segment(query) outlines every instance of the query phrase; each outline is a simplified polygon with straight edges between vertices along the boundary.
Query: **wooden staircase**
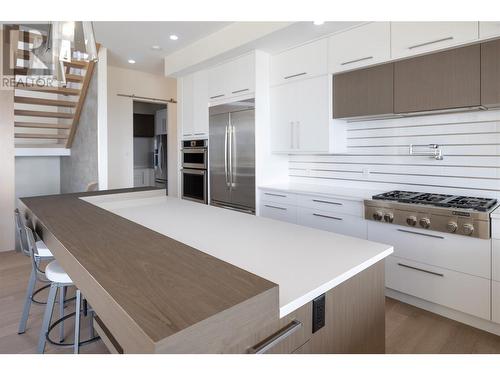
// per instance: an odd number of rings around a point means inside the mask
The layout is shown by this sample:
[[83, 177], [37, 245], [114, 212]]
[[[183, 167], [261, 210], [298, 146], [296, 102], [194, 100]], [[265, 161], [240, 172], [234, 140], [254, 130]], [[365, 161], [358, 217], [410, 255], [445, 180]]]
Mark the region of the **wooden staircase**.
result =
[[[71, 148], [76, 132], [82, 110], [95, 66], [95, 62], [73, 61], [64, 64], [66, 75], [67, 87], [52, 87], [48, 86], [38, 87], [30, 87], [18, 84], [14, 92], [15, 138], [15, 148]], [[15, 78], [22, 77], [19, 73]]]

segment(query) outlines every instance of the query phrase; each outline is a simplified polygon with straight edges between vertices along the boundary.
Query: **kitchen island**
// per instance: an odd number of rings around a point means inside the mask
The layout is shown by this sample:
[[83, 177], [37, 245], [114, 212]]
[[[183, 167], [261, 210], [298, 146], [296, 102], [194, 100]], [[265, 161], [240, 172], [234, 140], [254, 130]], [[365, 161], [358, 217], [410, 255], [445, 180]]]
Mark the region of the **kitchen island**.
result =
[[200, 204], [165, 196], [165, 190], [116, 191], [37, 197], [20, 199], [25, 214], [97, 313], [96, 327], [111, 351], [127, 353], [317, 353], [384, 352], [384, 258], [393, 253], [390, 246]]

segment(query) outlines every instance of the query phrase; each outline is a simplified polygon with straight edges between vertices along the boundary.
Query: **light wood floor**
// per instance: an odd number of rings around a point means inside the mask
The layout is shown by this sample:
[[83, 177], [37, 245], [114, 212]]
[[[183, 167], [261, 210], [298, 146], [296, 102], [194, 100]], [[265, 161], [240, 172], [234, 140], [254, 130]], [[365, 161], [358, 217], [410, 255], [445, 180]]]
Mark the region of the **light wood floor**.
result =
[[[393, 299], [386, 298], [386, 352], [397, 354], [428, 353], [500, 353], [500, 337], [400, 302]], [[5, 252], [0, 254], [0, 354], [15, 353], [35, 353], [41, 322], [45, 306], [33, 304], [26, 332], [20, 336], [16, 333], [23, 304], [25, 291], [30, 271], [30, 259], [16, 252]], [[81, 348], [81, 353], [108, 353], [101, 340]], [[46, 353], [71, 353], [72, 348], [56, 347], [47, 343]], [[72, 319], [68, 319], [65, 329], [68, 341], [72, 341], [73, 330]], [[82, 326], [82, 336], [88, 335], [88, 321], [83, 321]], [[41, 300], [46, 297], [46, 293], [42, 293], [37, 297]], [[55, 313], [57, 317], [57, 304]]]

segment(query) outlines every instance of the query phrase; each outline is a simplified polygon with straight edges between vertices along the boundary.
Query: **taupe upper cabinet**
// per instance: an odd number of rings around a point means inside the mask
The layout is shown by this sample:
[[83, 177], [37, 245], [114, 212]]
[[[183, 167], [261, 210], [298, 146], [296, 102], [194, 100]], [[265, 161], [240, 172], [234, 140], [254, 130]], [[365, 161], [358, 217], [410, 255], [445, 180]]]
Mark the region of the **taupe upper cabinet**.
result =
[[350, 72], [340, 74], [333, 76], [333, 118], [343, 118], [361, 116], [369, 116], [393, 113], [393, 74], [394, 64], [390, 63], [382, 65]]
[[500, 107], [500, 40], [495, 40], [481, 44], [481, 104], [487, 108]]
[[394, 63], [394, 113], [403, 113], [479, 106], [481, 102], [480, 72], [481, 68], [481, 48], [479, 44], [399, 61]]

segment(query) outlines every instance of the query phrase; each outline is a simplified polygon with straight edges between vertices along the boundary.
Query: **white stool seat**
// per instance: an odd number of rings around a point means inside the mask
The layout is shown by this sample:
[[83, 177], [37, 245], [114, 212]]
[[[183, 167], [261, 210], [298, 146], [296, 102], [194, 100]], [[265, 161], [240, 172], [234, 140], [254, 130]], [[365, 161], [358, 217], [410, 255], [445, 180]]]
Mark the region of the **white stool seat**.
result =
[[71, 279], [61, 266], [59, 265], [57, 261], [51, 261], [47, 266], [45, 270], [45, 275], [47, 279], [53, 283], [69, 284], [73, 284]]
[[43, 258], [52, 258], [53, 256], [53, 255], [42, 240], [40, 240], [36, 242], [36, 246], [38, 254], [38, 257]]

